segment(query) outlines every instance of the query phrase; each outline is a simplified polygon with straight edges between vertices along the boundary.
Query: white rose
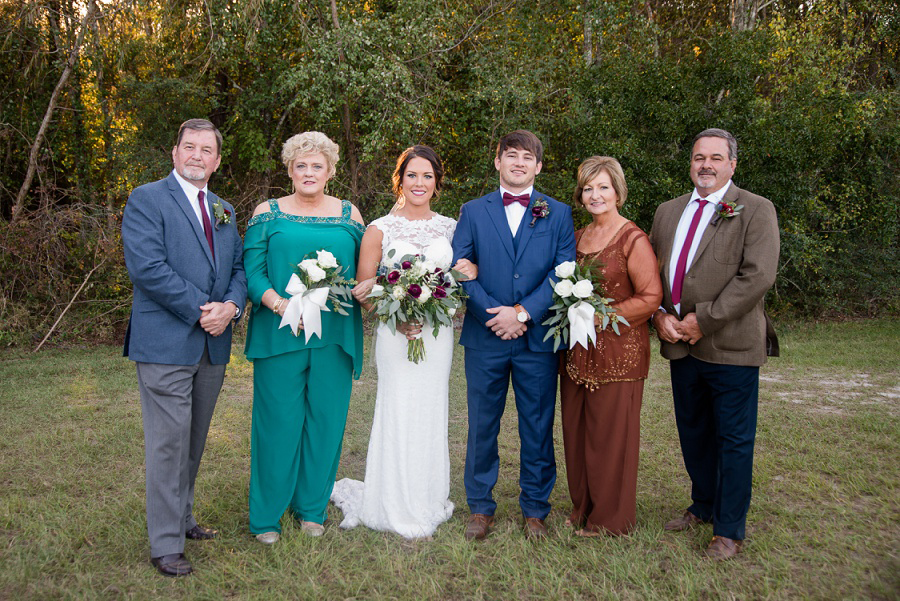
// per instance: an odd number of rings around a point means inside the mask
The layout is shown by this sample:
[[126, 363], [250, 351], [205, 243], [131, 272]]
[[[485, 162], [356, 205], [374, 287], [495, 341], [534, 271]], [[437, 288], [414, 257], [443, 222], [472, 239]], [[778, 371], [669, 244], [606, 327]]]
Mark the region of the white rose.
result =
[[572, 295], [574, 286], [572, 282], [567, 279], [563, 279], [555, 284], [554, 288], [554, 292], [559, 296], [563, 298], [567, 298]]
[[318, 264], [317, 259], [304, 259], [299, 265], [300, 268], [308, 274], [311, 282], [318, 282], [326, 277], [326, 273]]
[[415, 277], [421, 277], [427, 273], [427, 269], [425, 264], [421, 261], [416, 261], [413, 265], [410, 271], [411, 275]]
[[369, 297], [377, 297], [383, 295], [384, 291], [384, 287], [378, 284], [374, 284], [370, 292]]
[[453, 316], [454, 316], [456, 312], [456, 308], [454, 307], [450, 307], [447, 311], [448, 315], [452, 317]]
[[334, 268], [338, 267], [338, 263], [336, 259], [332, 253], [328, 251], [324, 250], [318, 250], [317, 253], [317, 260], [319, 265], [323, 268]]
[[574, 274], [576, 265], [575, 261], [568, 261], [560, 264], [555, 268], [555, 273], [556, 277], [564, 279], [570, 277]]
[[573, 288], [573, 292], [575, 296], [581, 299], [589, 298], [593, 293], [593, 286], [590, 280], [582, 279], [575, 284]]
[[431, 298], [432, 294], [431, 289], [427, 286], [422, 285], [421, 288], [421, 293], [418, 299], [417, 299], [419, 303], [424, 303]]
[[406, 290], [399, 286], [396, 286], [392, 292], [392, 297], [396, 300], [402, 300], [406, 295]]

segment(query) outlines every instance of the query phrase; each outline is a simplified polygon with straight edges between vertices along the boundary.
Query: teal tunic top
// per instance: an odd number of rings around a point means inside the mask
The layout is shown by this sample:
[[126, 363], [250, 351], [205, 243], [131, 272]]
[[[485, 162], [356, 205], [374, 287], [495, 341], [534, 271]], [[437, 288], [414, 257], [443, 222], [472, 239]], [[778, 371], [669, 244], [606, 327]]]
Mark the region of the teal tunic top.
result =
[[307, 344], [304, 335], [294, 336], [289, 326], [278, 329], [282, 318], [261, 304], [262, 294], [271, 288], [284, 297], [288, 297], [285, 288], [298, 263], [311, 254], [315, 258], [315, 251], [324, 249], [332, 253], [342, 267], [347, 267], [344, 277], [355, 278], [359, 249], [365, 226], [351, 218], [352, 205], [349, 201], [343, 200], [341, 217], [304, 217], [281, 212], [275, 199], [269, 199], [270, 211], [250, 218], [244, 241], [244, 262], [248, 283], [248, 295], [254, 306], [249, 321], [245, 350], [248, 360], [270, 357], [299, 350], [322, 347], [328, 345], [339, 345], [353, 360], [354, 378], [359, 378], [363, 355], [363, 328], [359, 305], [354, 301], [347, 317], [332, 311], [322, 313], [322, 336], [312, 336]]

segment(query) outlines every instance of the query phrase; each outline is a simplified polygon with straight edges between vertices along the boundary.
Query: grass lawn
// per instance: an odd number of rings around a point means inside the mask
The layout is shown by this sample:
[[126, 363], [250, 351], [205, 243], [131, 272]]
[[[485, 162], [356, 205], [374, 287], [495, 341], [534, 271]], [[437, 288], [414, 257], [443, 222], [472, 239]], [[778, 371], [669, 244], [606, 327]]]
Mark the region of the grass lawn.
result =
[[[340, 512], [331, 505], [326, 535], [316, 540], [300, 535], [299, 526], [285, 517], [282, 543], [264, 548], [249, 535], [247, 524], [252, 367], [236, 351], [217, 407], [197, 485], [196, 513], [202, 524], [220, 529], [220, 538], [209, 542], [187, 541], [186, 553], [196, 569], [192, 577], [166, 580], [150, 566], [144, 518], [143, 437], [134, 366], [115, 348], [51, 349], [36, 353], [0, 350], [0, 599], [742, 599], [900, 599], [900, 368], [900, 319], [797, 325], [782, 334], [782, 355], [762, 368], [754, 489], [744, 553], [732, 562], [712, 563], [699, 558], [712, 533], [709, 525], [688, 533], [665, 533], [661, 525], [689, 505], [689, 483], [682, 464], [672, 409], [667, 366], [655, 350], [642, 413], [642, 450], [638, 487], [637, 530], [628, 537], [581, 540], [562, 526], [569, 508], [558, 418], [555, 439], [560, 476], [551, 499], [550, 539], [535, 545], [523, 539], [517, 502], [518, 452], [514, 405], [510, 399], [503, 424], [496, 532], [478, 545], [462, 539], [467, 512], [462, 481], [466, 426], [465, 385], [460, 348], [455, 361], [450, 396], [451, 498], [458, 510], [431, 541], [412, 542], [362, 528], [339, 530]], [[355, 385], [339, 475], [362, 479], [375, 394], [376, 370], [367, 358], [363, 378]]]

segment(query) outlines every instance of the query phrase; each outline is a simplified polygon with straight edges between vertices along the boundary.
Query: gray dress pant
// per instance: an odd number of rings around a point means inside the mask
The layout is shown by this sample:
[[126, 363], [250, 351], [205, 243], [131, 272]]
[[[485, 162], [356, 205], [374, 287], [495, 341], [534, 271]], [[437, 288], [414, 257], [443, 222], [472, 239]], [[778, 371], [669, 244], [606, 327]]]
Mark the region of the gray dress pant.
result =
[[145, 443], [147, 525], [152, 557], [184, 552], [185, 531], [197, 525], [192, 513], [194, 485], [216, 401], [224, 380], [225, 365], [211, 365], [208, 354], [205, 350], [199, 364], [186, 366], [136, 362], [140, 394]]

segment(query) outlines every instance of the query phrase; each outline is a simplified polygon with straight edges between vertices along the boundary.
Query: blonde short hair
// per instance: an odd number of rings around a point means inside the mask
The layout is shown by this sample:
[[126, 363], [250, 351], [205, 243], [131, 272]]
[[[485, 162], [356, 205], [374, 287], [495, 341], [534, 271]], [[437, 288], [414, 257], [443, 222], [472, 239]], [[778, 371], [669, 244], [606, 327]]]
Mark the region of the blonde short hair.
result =
[[577, 185], [573, 197], [574, 202], [583, 206], [582, 195], [585, 186], [602, 172], [607, 171], [613, 187], [618, 197], [616, 205], [618, 209], [624, 206], [628, 191], [623, 170], [619, 162], [614, 158], [606, 156], [592, 156], [587, 159], [579, 166], [577, 176]]
[[339, 160], [339, 146], [323, 133], [315, 131], [310, 131], [294, 135], [284, 143], [281, 155], [282, 161], [289, 172], [294, 161], [301, 157], [321, 153], [325, 158], [329, 168], [328, 178], [333, 177], [336, 171], [336, 165]]

